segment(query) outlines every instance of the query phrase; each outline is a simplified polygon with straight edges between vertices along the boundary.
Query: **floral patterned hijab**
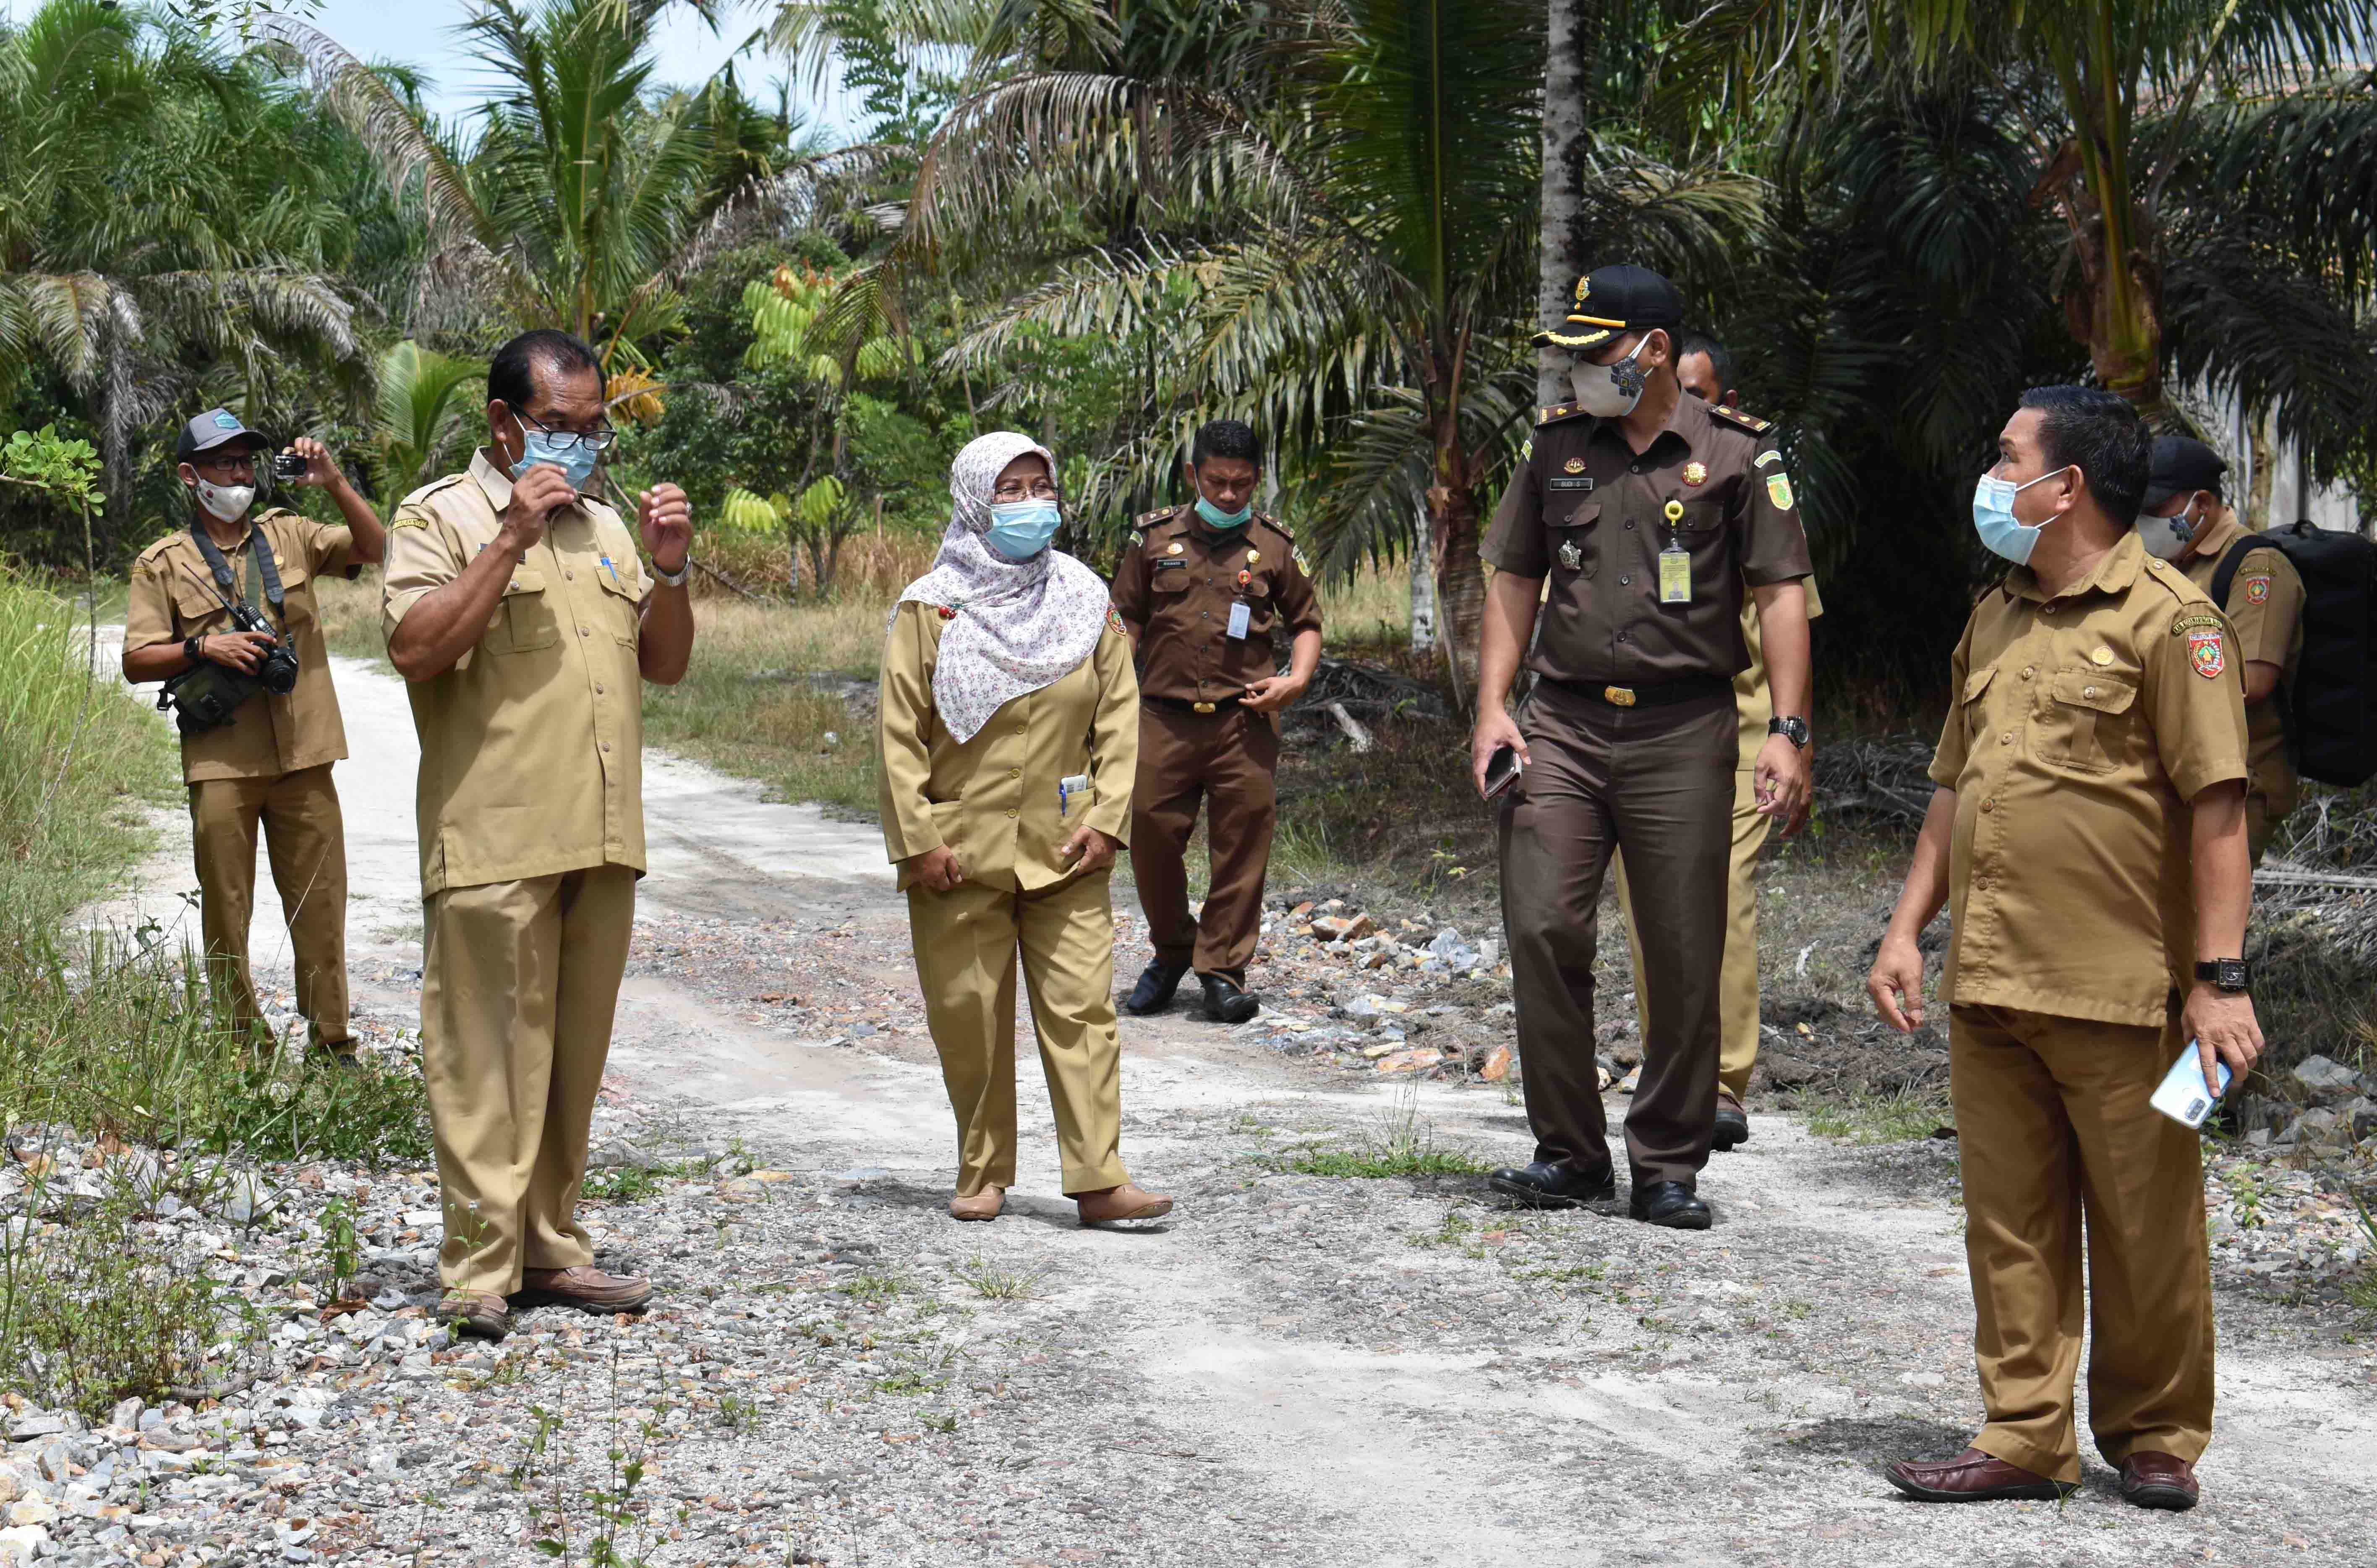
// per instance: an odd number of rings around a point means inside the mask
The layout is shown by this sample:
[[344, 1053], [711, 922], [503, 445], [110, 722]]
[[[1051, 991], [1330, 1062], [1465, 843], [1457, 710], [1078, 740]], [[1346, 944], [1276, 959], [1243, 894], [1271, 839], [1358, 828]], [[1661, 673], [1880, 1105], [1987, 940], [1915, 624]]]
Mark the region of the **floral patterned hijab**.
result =
[[952, 736], [962, 744], [973, 737], [1006, 701], [1053, 683], [1091, 656], [1105, 627], [1110, 599], [1106, 584], [1081, 561], [1050, 548], [1022, 563], [1007, 562], [990, 550], [983, 538], [992, 522], [991, 499], [997, 477], [1010, 462], [1034, 453], [1057, 474], [1057, 463], [1046, 449], [1018, 432], [998, 432], [978, 437], [959, 451], [951, 469], [952, 514], [934, 566], [902, 592], [900, 603], [920, 602], [952, 613], [942, 635], [933, 678], [935, 706]]

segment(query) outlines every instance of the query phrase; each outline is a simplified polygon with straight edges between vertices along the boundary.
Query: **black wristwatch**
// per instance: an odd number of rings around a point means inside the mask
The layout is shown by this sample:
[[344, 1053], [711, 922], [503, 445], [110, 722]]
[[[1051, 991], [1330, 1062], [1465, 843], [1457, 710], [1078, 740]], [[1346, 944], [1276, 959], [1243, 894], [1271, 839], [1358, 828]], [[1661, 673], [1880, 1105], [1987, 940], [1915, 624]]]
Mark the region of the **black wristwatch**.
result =
[[1797, 717], [1774, 716], [1769, 720], [1768, 733], [1783, 735], [1796, 748], [1804, 750], [1810, 743], [1810, 731], [1807, 720]]
[[193, 664], [200, 662], [202, 658], [201, 645], [204, 640], [203, 635], [195, 635], [185, 640], [184, 650], [185, 658]]
[[2243, 994], [2251, 991], [2252, 967], [2248, 960], [2225, 958], [2212, 961], [2199, 961], [2194, 966], [2195, 979], [2211, 982], [2221, 992], [2232, 994]]

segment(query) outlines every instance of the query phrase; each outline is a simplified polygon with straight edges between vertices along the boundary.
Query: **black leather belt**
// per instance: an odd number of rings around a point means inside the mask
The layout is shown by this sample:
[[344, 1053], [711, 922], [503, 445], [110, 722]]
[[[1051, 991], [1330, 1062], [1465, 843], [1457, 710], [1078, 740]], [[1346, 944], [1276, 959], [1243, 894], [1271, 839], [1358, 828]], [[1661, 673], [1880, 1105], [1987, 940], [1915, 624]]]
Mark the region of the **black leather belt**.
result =
[[1141, 693], [1141, 703], [1170, 711], [1203, 714], [1210, 714], [1236, 708], [1242, 700], [1242, 697], [1231, 696], [1207, 700], [1195, 700]]
[[1731, 692], [1732, 683], [1728, 676], [1702, 676], [1683, 677], [1649, 685], [1623, 686], [1572, 681], [1546, 676], [1539, 677], [1561, 690], [1606, 705], [1622, 708], [1675, 704]]

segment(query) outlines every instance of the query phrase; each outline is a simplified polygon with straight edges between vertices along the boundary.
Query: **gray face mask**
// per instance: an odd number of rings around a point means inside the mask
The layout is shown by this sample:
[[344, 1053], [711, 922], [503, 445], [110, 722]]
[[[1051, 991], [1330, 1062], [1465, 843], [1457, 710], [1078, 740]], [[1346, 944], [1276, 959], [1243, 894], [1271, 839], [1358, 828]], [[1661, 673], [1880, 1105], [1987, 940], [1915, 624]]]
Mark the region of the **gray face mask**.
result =
[[2184, 511], [2169, 518], [2142, 514], [2135, 521], [2143, 546], [2152, 555], [2165, 561], [2176, 562], [2185, 555], [2199, 525], [2190, 511]]
[[1631, 352], [1607, 366], [1580, 361], [1571, 369], [1571, 382], [1579, 408], [1587, 413], [1605, 418], [1619, 418], [1631, 413], [1643, 394], [1648, 376], [1637, 362], [1648, 340], [1647, 332]]

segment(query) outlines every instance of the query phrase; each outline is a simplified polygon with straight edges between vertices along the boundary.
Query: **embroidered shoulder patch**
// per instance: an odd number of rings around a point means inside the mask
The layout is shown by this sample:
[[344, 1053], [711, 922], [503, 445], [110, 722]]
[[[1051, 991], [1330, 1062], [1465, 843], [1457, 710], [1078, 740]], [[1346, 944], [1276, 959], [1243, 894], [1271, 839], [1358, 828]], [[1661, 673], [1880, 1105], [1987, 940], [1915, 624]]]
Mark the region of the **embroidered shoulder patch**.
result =
[[1787, 475], [1779, 472], [1767, 477], [1766, 487], [1771, 500], [1777, 509], [1786, 510], [1791, 509], [1794, 504], [1794, 496]]
[[2247, 601], [2252, 604], [2265, 603], [2269, 597], [2272, 587], [2272, 578], [2266, 574], [2259, 574], [2241, 579]]
[[1291, 547], [1291, 558], [1298, 572], [1307, 577], [1312, 576], [1312, 567], [1299, 547]]
[[1109, 605], [1106, 614], [1106, 626], [1113, 631], [1118, 634], [1128, 635], [1125, 626], [1118, 613], [1113, 606]]
[[2175, 618], [2171, 625], [2171, 636], [2180, 636], [2197, 628], [2223, 629], [2226, 624], [2220, 616], [2209, 614], [2192, 614]]
[[2223, 633], [2216, 628], [2198, 628], [2188, 633], [2189, 653], [2192, 664], [2197, 674], [2206, 679], [2216, 679], [2225, 672], [2226, 664]]
[[1772, 449], [1760, 453], [1753, 461], [1753, 468], [1762, 468], [1782, 461], [1780, 450]]

